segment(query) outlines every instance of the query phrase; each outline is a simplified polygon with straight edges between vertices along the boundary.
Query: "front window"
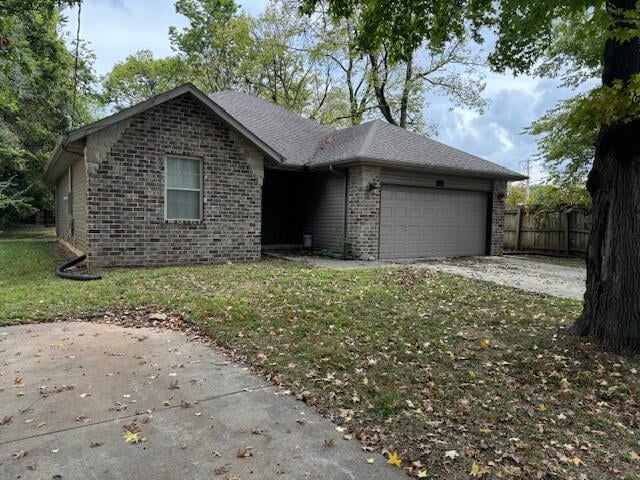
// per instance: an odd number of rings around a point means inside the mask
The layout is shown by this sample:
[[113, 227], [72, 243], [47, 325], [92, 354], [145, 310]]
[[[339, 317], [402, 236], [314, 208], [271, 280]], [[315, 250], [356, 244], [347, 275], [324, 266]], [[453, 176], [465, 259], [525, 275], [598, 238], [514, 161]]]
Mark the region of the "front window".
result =
[[167, 220], [200, 220], [202, 208], [202, 180], [201, 182], [202, 168], [201, 159], [196, 158], [174, 157], [167, 157], [165, 168], [165, 205], [166, 209], [165, 214]]

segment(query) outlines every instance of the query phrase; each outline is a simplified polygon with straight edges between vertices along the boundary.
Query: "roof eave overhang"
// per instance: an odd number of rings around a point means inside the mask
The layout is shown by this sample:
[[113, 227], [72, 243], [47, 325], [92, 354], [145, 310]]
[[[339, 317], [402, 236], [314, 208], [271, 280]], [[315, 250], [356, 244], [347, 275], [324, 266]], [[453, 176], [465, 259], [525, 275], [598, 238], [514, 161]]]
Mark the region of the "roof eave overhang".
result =
[[375, 166], [419, 172], [478, 178], [507, 180], [508, 181], [518, 181], [525, 180], [529, 177], [513, 172], [487, 172], [447, 167], [440, 167], [428, 165], [420, 165], [396, 162], [392, 160], [353, 157], [332, 162], [323, 162], [323, 163], [309, 166], [310, 169], [314, 169], [325, 168], [330, 165], [347, 167], [362, 165]]
[[204, 104], [236, 132], [248, 140], [270, 159], [280, 164], [285, 160], [279, 153], [246, 128], [221, 107], [192, 84], [187, 83], [100, 120], [70, 132], [59, 139], [45, 168], [44, 179], [51, 183], [57, 179], [60, 170], [58, 166], [67, 146], [103, 129], [172, 99], [188, 93]]

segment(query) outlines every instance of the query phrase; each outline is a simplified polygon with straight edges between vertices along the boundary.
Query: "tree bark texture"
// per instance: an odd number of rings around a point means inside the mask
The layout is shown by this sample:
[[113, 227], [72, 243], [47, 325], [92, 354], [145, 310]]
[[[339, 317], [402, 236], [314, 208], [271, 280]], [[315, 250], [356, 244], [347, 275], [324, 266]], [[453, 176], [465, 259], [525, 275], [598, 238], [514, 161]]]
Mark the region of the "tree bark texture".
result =
[[[619, 351], [640, 351], [640, 119], [631, 122], [602, 125], [597, 139], [594, 163], [587, 182], [593, 205], [592, 227], [587, 256], [587, 281], [583, 312], [573, 328], [578, 335], [590, 337], [607, 347]], [[626, 82], [634, 75], [640, 73], [640, 43], [637, 38], [624, 42], [609, 38], [606, 42], [603, 60], [603, 85], [611, 86], [616, 79]], [[634, 10], [638, 0], [613, 0], [606, 5], [610, 13], [616, 15], [615, 10]], [[621, 19], [617, 27], [628, 27]]]

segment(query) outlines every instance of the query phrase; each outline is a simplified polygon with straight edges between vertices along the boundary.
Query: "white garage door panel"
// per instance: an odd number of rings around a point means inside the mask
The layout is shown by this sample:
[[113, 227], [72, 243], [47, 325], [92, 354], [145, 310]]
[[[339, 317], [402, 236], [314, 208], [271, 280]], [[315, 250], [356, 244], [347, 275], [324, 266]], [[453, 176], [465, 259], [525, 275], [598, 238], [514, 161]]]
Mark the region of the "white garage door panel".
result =
[[380, 258], [413, 258], [435, 256], [483, 255], [485, 253], [487, 198], [486, 192], [464, 191], [390, 185], [383, 185], [381, 195]]

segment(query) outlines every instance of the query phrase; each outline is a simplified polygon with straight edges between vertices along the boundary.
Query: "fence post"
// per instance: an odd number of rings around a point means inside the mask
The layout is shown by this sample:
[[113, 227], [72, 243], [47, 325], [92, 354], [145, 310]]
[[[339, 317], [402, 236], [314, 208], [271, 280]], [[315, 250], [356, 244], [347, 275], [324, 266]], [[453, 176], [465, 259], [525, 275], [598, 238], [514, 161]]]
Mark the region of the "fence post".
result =
[[563, 213], [564, 221], [564, 233], [565, 239], [564, 246], [564, 250], [567, 255], [570, 253], [570, 212], [565, 212]]
[[520, 248], [521, 223], [522, 205], [518, 205], [518, 209], [516, 217], [515, 234], [515, 251], [518, 252]]

